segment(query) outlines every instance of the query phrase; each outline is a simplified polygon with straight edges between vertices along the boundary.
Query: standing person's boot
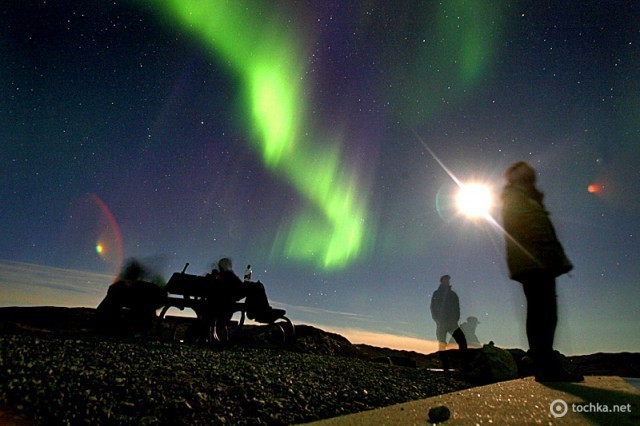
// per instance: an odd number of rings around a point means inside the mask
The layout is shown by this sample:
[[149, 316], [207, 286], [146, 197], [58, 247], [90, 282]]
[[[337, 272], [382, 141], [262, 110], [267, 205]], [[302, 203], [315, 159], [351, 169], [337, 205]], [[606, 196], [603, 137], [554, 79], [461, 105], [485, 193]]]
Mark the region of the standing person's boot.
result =
[[538, 382], [580, 382], [584, 381], [584, 377], [578, 373], [569, 371], [563, 367], [554, 353], [546, 353], [548, 354], [539, 355], [534, 358], [536, 363], [535, 374], [535, 380]]

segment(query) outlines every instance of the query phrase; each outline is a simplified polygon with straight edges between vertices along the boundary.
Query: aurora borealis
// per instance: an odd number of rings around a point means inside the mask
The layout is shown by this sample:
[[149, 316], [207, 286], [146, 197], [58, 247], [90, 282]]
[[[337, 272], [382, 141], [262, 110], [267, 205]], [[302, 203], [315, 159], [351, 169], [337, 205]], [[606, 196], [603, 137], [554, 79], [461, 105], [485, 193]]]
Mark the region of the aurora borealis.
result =
[[[241, 2], [213, 1], [179, 1], [166, 2], [168, 20], [174, 18], [178, 25], [194, 34], [198, 40], [215, 54], [219, 54], [240, 77], [240, 90], [244, 91], [247, 105], [239, 113], [252, 118], [247, 125], [252, 131], [254, 145], [261, 155], [266, 167], [284, 179], [303, 196], [311, 207], [304, 207], [311, 212], [300, 214], [284, 238], [285, 252], [289, 257], [299, 259], [317, 259], [316, 264], [327, 269], [345, 265], [359, 254], [367, 226], [366, 203], [360, 195], [355, 178], [350, 178], [346, 165], [342, 163], [338, 146], [306, 141], [312, 136], [303, 133], [305, 102], [302, 85], [301, 48], [296, 45], [294, 35], [281, 30], [283, 22], [267, 19], [261, 22], [257, 15], [264, 10], [258, 5], [251, 11]], [[158, 8], [165, 2], [156, 2]]]
[[[124, 258], [137, 257], [167, 277], [190, 262], [190, 273], [205, 273], [220, 256], [233, 257], [237, 273], [252, 263], [255, 278], [264, 281], [270, 298], [288, 310], [293, 320], [363, 336], [432, 341], [436, 329], [427, 312], [428, 300], [441, 275], [448, 273], [461, 300], [463, 317], [478, 316], [480, 339], [511, 347], [525, 346], [522, 302], [517, 286], [507, 278], [502, 237], [489, 223], [460, 217], [455, 208], [455, 184], [447, 170], [463, 182], [482, 182], [499, 192], [505, 168], [523, 158], [538, 170], [541, 190], [576, 271], [559, 281], [559, 348], [567, 353], [640, 350], [635, 306], [639, 300], [639, 201], [640, 41], [638, 8], [632, 3], [449, 0], [396, 2], [374, 1], [322, 2], [303, 1], [123, 0], [99, 4], [10, 0], [2, 13], [0, 85], [0, 197], [0, 305], [46, 303], [29, 280], [41, 280], [46, 298], [85, 304], [102, 295]], [[74, 282], [65, 287], [63, 272], [68, 271]], [[47, 288], [45, 270], [53, 277]]]

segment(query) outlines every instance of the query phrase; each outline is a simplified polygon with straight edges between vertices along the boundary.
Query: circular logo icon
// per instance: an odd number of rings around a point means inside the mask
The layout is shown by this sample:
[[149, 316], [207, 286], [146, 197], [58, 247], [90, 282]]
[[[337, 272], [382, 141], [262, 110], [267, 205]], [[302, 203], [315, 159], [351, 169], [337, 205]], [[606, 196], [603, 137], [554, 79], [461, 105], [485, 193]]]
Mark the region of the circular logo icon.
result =
[[550, 405], [550, 412], [555, 418], [559, 418], [565, 416], [568, 411], [568, 405], [565, 401], [561, 399], [558, 399], [553, 401]]

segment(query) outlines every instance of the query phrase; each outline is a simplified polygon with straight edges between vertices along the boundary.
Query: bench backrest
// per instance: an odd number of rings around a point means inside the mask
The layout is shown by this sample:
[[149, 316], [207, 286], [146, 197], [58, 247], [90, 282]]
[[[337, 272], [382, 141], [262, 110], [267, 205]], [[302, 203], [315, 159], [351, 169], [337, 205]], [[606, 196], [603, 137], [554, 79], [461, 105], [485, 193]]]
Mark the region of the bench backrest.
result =
[[199, 276], [182, 273], [174, 273], [167, 283], [166, 288], [167, 293], [177, 295], [189, 297], [208, 297], [215, 291], [216, 283], [213, 277], [209, 277]]
[[235, 302], [237, 298], [237, 289], [231, 286], [227, 285], [223, 282], [214, 278], [214, 276], [200, 276], [181, 273], [174, 273], [168, 282], [165, 288], [169, 295], [182, 296], [186, 298], [207, 299], [211, 302], [220, 303], [228, 303]]

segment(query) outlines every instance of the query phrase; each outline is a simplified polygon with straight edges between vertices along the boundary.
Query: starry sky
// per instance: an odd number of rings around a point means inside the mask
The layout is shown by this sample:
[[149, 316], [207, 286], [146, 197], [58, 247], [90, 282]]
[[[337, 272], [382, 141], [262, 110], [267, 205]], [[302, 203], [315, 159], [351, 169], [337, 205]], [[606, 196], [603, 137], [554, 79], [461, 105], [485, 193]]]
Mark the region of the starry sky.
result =
[[[555, 346], [565, 354], [639, 351], [640, 201], [640, 8], [633, 2], [607, 1], [319, 1], [81, 1], [7, 0], [0, 17], [0, 305], [97, 306], [125, 260], [134, 257], [167, 278], [190, 262], [188, 273], [205, 274], [221, 256], [230, 256], [239, 275], [249, 263], [275, 306], [285, 308], [293, 322], [311, 324], [343, 334], [353, 341], [430, 352], [437, 348], [428, 302], [442, 275], [448, 273], [461, 302], [462, 318], [479, 317], [478, 338], [505, 347], [528, 348], [524, 331], [524, 299], [519, 284], [508, 280], [502, 232], [488, 221], [468, 219], [455, 210], [456, 180], [488, 184], [499, 195], [507, 165], [526, 159], [539, 173], [539, 187], [575, 271], [558, 281], [560, 319]], [[500, 222], [498, 207], [490, 212]]]

